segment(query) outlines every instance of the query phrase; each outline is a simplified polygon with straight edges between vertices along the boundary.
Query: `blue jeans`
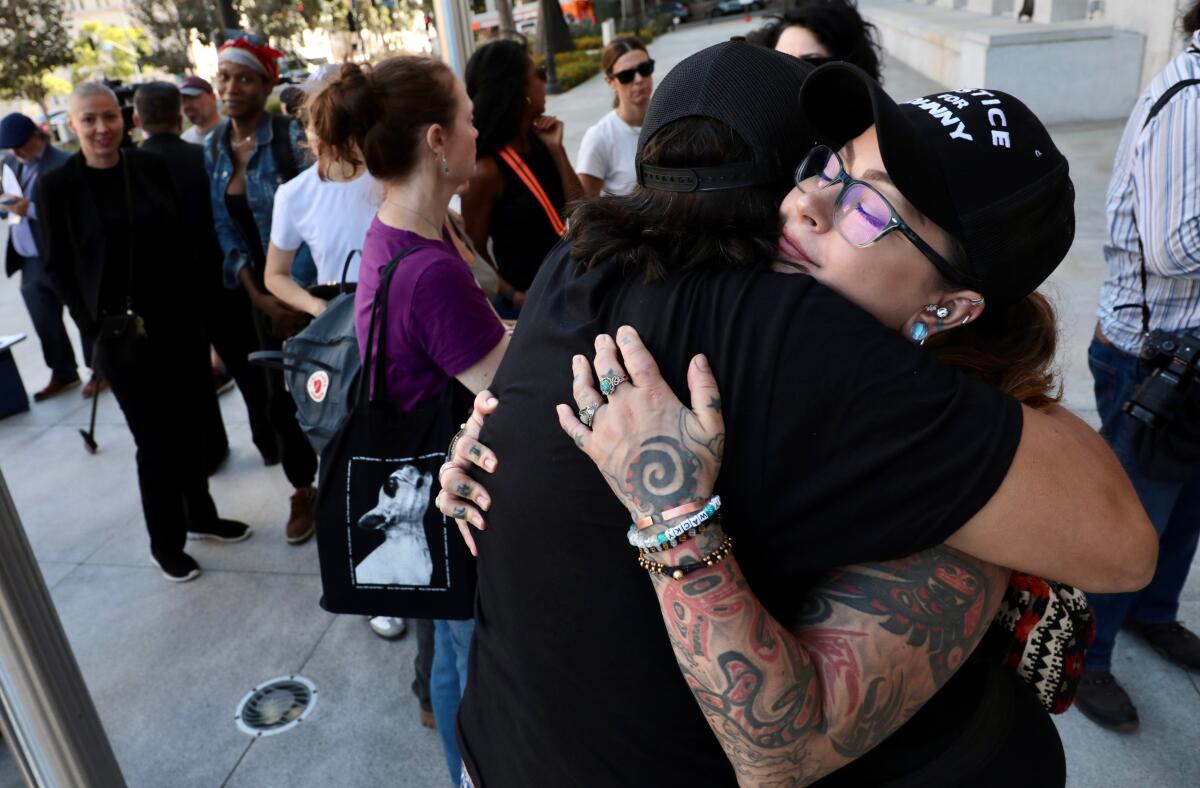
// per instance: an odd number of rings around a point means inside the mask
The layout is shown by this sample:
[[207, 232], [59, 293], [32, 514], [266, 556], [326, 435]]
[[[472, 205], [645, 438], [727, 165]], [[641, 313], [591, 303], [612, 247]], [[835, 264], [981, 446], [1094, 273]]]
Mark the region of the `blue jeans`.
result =
[[436, 723], [442, 744], [452, 785], [458, 788], [461, 782], [462, 762], [456, 739], [456, 721], [459, 704], [467, 683], [467, 665], [469, 650], [474, 629], [474, 621], [435, 620], [434, 656], [430, 684], [430, 695]]
[[1088, 354], [1098, 411], [1102, 424], [1101, 433], [1122, 464], [1160, 538], [1158, 562], [1152, 582], [1139, 592], [1122, 594], [1087, 594], [1097, 618], [1096, 640], [1085, 656], [1085, 671], [1109, 671], [1114, 643], [1119, 629], [1125, 621], [1149, 624], [1173, 622], [1177, 619], [1179, 598], [1195, 554], [1200, 533], [1200, 475], [1183, 483], [1148, 479], [1141, 471], [1136, 458], [1136, 440], [1141, 423], [1121, 410], [1122, 405], [1151, 370], [1141, 360], [1097, 339], [1093, 339]]

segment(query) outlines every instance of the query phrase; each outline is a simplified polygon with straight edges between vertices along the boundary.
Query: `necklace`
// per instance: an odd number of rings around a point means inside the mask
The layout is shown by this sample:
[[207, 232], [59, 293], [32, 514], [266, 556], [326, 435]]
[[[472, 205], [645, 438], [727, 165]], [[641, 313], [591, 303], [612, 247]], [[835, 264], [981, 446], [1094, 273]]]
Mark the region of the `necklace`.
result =
[[240, 147], [245, 145], [249, 143], [254, 140], [256, 136], [256, 132], [251, 134], [240, 140], [238, 140], [233, 143], [234, 147]]
[[435, 222], [431, 220], [426, 216], [408, 207], [393, 202], [389, 200], [384, 200], [386, 204], [406, 212], [424, 221], [430, 228], [434, 230], [435, 234], [440, 232], [440, 226]]

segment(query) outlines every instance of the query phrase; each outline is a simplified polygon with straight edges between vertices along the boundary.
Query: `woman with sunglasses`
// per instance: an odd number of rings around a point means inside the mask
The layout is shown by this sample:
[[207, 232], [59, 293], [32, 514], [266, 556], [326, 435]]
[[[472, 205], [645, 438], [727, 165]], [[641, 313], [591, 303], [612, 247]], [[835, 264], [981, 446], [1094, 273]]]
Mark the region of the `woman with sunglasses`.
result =
[[614, 93], [614, 109], [586, 131], [580, 146], [577, 169], [585, 194], [590, 197], [601, 194], [624, 195], [632, 192], [636, 185], [635, 164], [638, 136], [652, 94], [654, 63], [642, 42], [634, 37], [619, 37], [612, 40], [603, 50], [601, 62], [604, 79]]
[[564, 233], [563, 212], [566, 204], [584, 194], [563, 146], [563, 122], [545, 114], [546, 73], [536, 64], [520, 41], [497, 41], [477, 49], [468, 62], [465, 74], [466, 89], [475, 106], [475, 122], [478, 130], [476, 171], [462, 197], [462, 213], [468, 235], [479, 252], [485, 254], [490, 237], [492, 256], [501, 278], [496, 308], [502, 319], [516, 318], [543, 258]]
[[[1097, 590], [1145, 584], [1156, 548], [1153, 533], [1117, 463], [1089, 427], [1052, 404], [1053, 320], [1034, 291], [1065, 255], [1073, 237], [1073, 193], [1065, 162], [1038, 121], [1016, 99], [991, 91], [948, 92], [898, 106], [863, 71], [841, 63], [823, 67], [803, 85], [801, 115], [774, 120], [787, 86], [773, 72], [786, 57], [750, 55], [733, 42], [684, 61], [703, 83], [668, 75], [646, 119], [636, 195], [584, 203], [572, 224], [573, 258], [548, 262], [538, 284], [529, 331], [518, 335], [494, 384], [500, 405], [487, 422], [488, 451], [473, 436], [460, 439], [455, 461], [496, 469], [486, 484], [444, 468], [441, 482], [468, 484], [466, 500], [442, 493], [442, 508], [479, 526], [480, 586], [475, 675], [489, 696], [468, 691], [459, 720], [469, 771], [490, 786], [505, 786], [536, 758], [541, 772], [563, 777], [576, 768], [610, 775], [591, 784], [803, 785], [825, 777], [828, 785], [1062, 785], [1065, 769], [1054, 729], [1028, 688], [998, 663], [968, 660], [995, 613], [1011, 567]], [[807, 278], [768, 273], [777, 223], [755, 223], [757, 152], [784, 163], [809, 126], [830, 146], [809, 157], [783, 209], [788, 223], [777, 249]], [[559, 405], [558, 439], [547, 438], [542, 410], [566, 382], [539, 378], [540, 363], [568, 363], [575, 408]], [[579, 348], [587, 333], [635, 323], [668, 372], [664, 382], [631, 328], [596, 338], [598, 390]], [[512, 709], [500, 676], [537, 716], [509, 713], [504, 731], [487, 725], [493, 709]], [[695, 410], [667, 406], [686, 366]], [[971, 336], [944, 353], [959, 369], [936, 363], [928, 351], [956, 334]], [[608, 713], [624, 713], [618, 731], [587, 723]], [[573, 443], [600, 467], [579, 472]], [[687, 541], [658, 539], [687, 520]], [[604, 480], [621, 505], [591, 495]], [[644, 570], [649, 570], [660, 605], [649, 602]], [[709, 498], [722, 459], [721, 499]], [[717, 229], [707, 211], [720, 208], [728, 219]], [[539, 609], [537, 632], [519, 624]], [[696, 192], [732, 182], [724, 195]], [[532, 735], [542, 746], [530, 754], [522, 742]]]

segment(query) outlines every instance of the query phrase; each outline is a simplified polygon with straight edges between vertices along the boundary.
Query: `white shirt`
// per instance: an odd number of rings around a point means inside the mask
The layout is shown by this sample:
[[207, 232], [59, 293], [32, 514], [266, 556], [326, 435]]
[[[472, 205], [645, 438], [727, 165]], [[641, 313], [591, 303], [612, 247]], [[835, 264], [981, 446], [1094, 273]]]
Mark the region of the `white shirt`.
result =
[[[288, 182], [280, 186], [275, 194], [270, 241], [281, 250], [294, 251], [303, 243], [309, 246], [317, 271], [317, 282], [321, 284], [340, 281], [343, 266], [350, 252], [356, 250], [361, 251], [366, 232], [383, 199], [384, 189], [371, 175], [364, 173], [351, 182], [322, 181], [318, 176], [316, 165], [312, 165]], [[358, 258], [352, 263], [347, 280], [357, 281]]]
[[190, 143], [202, 145], [206, 143], [208, 139], [217, 126], [215, 125], [206, 132], [202, 132], [198, 126], [193, 125], [181, 134], [181, 138], [185, 141]]
[[582, 175], [589, 175], [603, 180], [603, 192], [612, 195], [627, 195], [637, 186], [635, 167], [639, 129], [626, 124], [613, 109], [585, 132], [577, 159], [577, 172]]

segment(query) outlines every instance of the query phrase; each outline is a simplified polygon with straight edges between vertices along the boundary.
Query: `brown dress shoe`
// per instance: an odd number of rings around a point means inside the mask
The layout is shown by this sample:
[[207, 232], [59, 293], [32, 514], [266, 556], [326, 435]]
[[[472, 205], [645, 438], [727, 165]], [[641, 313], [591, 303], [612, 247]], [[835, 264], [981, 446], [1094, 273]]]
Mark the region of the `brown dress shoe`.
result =
[[52, 378], [48, 384], [42, 389], [34, 394], [33, 398], [35, 402], [41, 402], [51, 398], [75, 386], [80, 384], [80, 379], [77, 375], [74, 379], [62, 379]]
[[89, 381], [83, 386], [82, 393], [83, 398], [88, 399], [93, 397], [98, 393], [106, 390], [110, 387], [107, 379], [94, 374]]
[[286, 537], [289, 544], [297, 545], [303, 543], [312, 537], [315, 531], [314, 508], [316, 491], [312, 486], [299, 489], [291, 496], [291, 509], [289, 518], [286, 528]]

